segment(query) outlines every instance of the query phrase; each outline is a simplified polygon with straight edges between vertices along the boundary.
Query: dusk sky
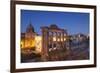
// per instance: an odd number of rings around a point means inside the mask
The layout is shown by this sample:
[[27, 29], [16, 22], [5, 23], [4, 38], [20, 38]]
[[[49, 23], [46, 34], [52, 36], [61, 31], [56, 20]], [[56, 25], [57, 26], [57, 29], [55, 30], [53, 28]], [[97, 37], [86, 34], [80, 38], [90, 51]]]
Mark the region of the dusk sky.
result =
[[89, 13], [83, 13], [69, 12], [62, 12], [48, 11], [42, 11], [28, 10], [21, 10], [21, 32], [25, 32], [27, 27], [30, 23], [32, 24], [34, 28], [36, 33], [41, 34], [41, 30], [40, 27], [43, 26], [50, 26], [51, 24], [55, 24], [60, 28], [65, 29], [67, 30], [69, 34], [76, 34], [78, 33], [89, 34]]

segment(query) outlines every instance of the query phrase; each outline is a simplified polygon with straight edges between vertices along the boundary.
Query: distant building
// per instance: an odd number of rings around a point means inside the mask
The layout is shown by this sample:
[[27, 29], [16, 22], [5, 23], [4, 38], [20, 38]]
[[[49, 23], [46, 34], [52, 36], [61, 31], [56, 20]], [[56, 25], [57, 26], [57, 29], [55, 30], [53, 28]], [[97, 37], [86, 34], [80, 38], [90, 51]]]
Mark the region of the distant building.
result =
[[78, 34], [72, 35], [71, 34], [70, 39], [74, 41], [79, 41], [77, 42], [82, 41], [86, 40], [90, 37], [81, 33]]
[[81, 33], [73, 35], [70, 35], [70, 47], [72, 56], [71, 57], [72, 60], [82, 60], [89, 59], [89, 51], [90, 53], [89, 48], [90, 50], [89, 43], [89, 36]]
[[22, 52], [27, 52], [25, 53], [29, 52], [33, 52], [30, 50], [32, 50], [36, 53], [41, 52], [41, 36], [39, 36], [34, 30], [34, 26], [33, 28], [32, 24], [28, 24], [30, 25], [26, 28], [26, 32], [25, 33], [21, 33], [21, 49], [23, 49]]

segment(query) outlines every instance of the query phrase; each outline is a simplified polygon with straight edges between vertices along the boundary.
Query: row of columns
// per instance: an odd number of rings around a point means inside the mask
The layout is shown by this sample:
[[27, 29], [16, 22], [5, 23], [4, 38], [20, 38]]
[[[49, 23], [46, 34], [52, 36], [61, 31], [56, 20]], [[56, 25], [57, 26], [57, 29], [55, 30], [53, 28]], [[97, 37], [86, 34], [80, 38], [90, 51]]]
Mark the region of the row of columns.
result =
[[[62, 42], [63, 47], [65, 46], [63, 45], [67, 43], [65, 43], [67, 35], [64, 31], [59, 32], [55, 31], [57, 32], [54, 32], [50, 30], [49, 31], [49, 35], [48, 33], [49, 37], [48, 39], [49, 41], [48, 40], [49, 44], [52, 44], [52, 50], [54, 48], [53, 44], [59, 45], [61, 45]], [[59, 44], [59, 43], [60, 43], [60, 44]]]
[[[62, 49], [64, 47], [64, 45], [66, 45], [66, 42], [65, 41], [66, 41], [67, 33], [64, 30], [56, 30], [56, 31], [53, 31], [53, 30], [46, 27], [42, 27], [42, 59], [43, 61], [47, 61], [48, 60], [48, 56], [50, 55], [48, 54], [50, 47], [49, 46], [51, 45], [51, 49], [53, 50], [55, 46], [53, 45], [56, 44], [56, 46], [57, 48], [61, 48]], [[61, 47], [57, 47], [57, 46], [61, 46]], [[62, 45], [62, 46], [61, 46]]]

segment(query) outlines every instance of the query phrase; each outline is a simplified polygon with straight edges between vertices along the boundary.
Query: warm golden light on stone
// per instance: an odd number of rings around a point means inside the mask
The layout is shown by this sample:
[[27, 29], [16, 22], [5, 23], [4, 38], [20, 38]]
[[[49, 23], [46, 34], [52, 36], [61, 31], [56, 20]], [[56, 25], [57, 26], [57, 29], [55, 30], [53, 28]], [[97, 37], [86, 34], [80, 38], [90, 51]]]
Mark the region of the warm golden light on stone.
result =
[[36, 36], [35, 39], [35, 44], [36, 50], [37, 52], [41, 52], [42, 46], [42, 37], [40, 36]]
[[34, 39], [23, 39], [25, 40], [21, 40], [21, 48], [31, 48], [35, 46], [35, 42]]
[[29, 49], [34, 47], [36, 51], [36, 52], [40, 53], [41, 52], [42, 44], [42, 40], [41, 36], [35, 36], [35, 39], [27, 39], [21, 40], [21, 44], [20, 42], [21, 46], [21, 48], [24, 49]]

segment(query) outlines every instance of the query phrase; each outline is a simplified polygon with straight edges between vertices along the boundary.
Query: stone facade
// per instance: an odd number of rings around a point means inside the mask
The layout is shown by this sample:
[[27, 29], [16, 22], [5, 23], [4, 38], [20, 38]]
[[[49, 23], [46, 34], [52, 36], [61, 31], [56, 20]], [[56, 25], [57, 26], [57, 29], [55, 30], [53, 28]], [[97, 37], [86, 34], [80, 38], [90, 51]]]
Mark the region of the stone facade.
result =
[[49, 27], [43, 26], [45, 27], [41, 27], [42, 31], [42, 59], [45, 61], [56, 61], [60, 60], [58, 61], [66, 59], [67, 55], [70, 55], [68, 54], [69, 52], [68, 53], [69, 47], [67, 47], [68, 41], [67, 36], [68, 38], [68, 34], [66, 30], [58, 28], [57, 26], [53, 24], [54, 25], [52, 25]]

